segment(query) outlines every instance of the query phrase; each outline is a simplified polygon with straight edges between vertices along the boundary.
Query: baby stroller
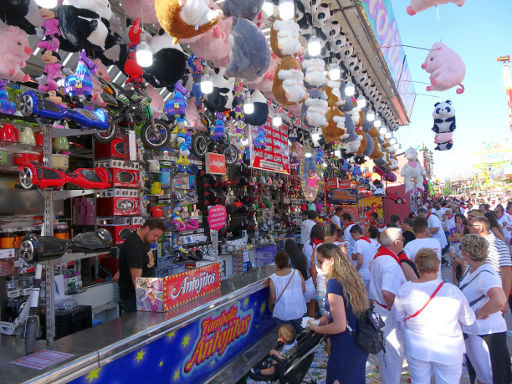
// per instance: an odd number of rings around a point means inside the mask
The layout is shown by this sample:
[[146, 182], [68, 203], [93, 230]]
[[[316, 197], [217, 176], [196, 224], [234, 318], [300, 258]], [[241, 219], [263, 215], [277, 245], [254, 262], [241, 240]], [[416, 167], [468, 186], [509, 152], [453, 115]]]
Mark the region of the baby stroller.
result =
[[[297, 337], [297, 344], [287, 352], [284, 359], [280, 359], [275, 356], [267, 356], [254, 367], [261, 369], [270, 366], [274, 361], [278, 363], [274, 375], [269, 376], [259, 375], [250, 372], [249, 377], [254, 380], [283, 384], [300, 384], [304, 382], [304, 378], [309, 370], [314, 359], [315, 352], [319, 345], [324, 339], [324, 335], [317, 334], [306, 327]], [[317, 383], [313, 379], [309, 383]], [[278, 348], [283, 346], [279, 342]]]

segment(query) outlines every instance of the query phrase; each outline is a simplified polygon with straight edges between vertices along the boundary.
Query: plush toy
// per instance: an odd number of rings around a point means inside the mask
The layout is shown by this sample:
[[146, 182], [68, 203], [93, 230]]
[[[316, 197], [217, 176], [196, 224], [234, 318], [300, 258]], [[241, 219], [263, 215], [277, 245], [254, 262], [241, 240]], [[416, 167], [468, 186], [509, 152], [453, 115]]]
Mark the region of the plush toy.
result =
[[348, 112], [352, 111], [356, 106], [357, 108], [357, 99], [353, 96], [346, 96], [345, 91], [345, 90], [347, 83], [342, 81], [340, 87], [340, 92], [341, 98], [340, 109], [344, 112]]
[[59, 21], [55, 17], [55, 13], [51, 10], [43, 8], [40, 11], [43, 21], [42, 27], [43, 35], [43, 40], [37, 43], [37, 47], [46, 50], [50, 50], [55, 52], [59, 49], [60, 43], [59, 39], [56, 37], [61, 36], [59, 28]]
[[184, 118], [186, 111], [187, 104], [186, 97], [186, 93], [189, 91], [184, 90], [182, 86], [180, 80], [177, 84], [177, 88], [175, 89], [173, 98], [168, 101], [164, 104], [164, 113], [168, 116], [173, 116], [176, 118]]
[[335, 81], [329, 80], [326, 85], [322, 88], [322, 90], [327, 96], [327, 101], [330, 107], [333, 108], [338, 106], [342, 104], [342, 102], [339, 82]]
[[330, 8], [328, 4], [324, 2], [320, 2], [319, 0], [313, 0], [311, 5], [313, 18], [313, 24], [317, 27], [323, 27], [331, 17], [331, 13]]
[[266, 144], [265, 127], [262, 125], [257, 128], [257, 133], [253, 140], [253, 145], [255, 149], [266, 149]]
[[326, 114], [328, 121], [328, 125], [322, 128], [322, 135], [327, 142], [335, 142], [341, 139], [345, 139], [349, 136], [346, 132], [345, 125], [345, 117], [343, 113], [337, 108], [330, 108]]
[[433, 112], [434, 124], [432, 130], [437, 133], [452, 132], [456, 129], [455, 111], [450, 100], [446, 100], [445, 102], [438, 102], [435, 104], [435, 108]]
[[434, 143], [438, 145], [433, 149], [440, 151], [449, 150], [453, 147], [453, 142], [452, 138], [453, 136], [453, 132], [447, 132], [443, 133], [437, 133], [435, 136]]
[[436, 6], [440, 4], [452, 3], [456, 3], [459, 7], [465, 4], [465, 0], [411, 0], [411, 4], [407, 8], [407, 13], [412, 16], [419, 12], [423, 11], [433, 6]]
[[43, 75], [35, 79], [39, 82], [38, 89], [44, 92], [55, 91], [60, 88], [56, 81], [65, 77], [61, 71], [62, 66], [60, 63], [61, 59], [59, 55], [51, 50], [44, 50], [42, 55], [42, 59], [45, 64]]
[[368, 132], [364, 132], [365, 137], [366, 141], [366, 147], [363, 152], [363, 155], [366, 156], [370, 156], [373, 152], [375, 148], [375, 145], [372, 137]]
[[144, 23], [154, 24], [158, 24], [158, 19], [156, 15], [155, 6], [155, 0], [119, 0], [122, 7], [127, 16], [133, 19], [140, 17], [144, 20]]
[[254, 112], [250, 114], [244, 113], [244, 122], [251, 125], [255, 126], [259, 126], [264, 124], [267, 120], [269, 114], [269, 110], [266, 98], [264, 96], [258, 89], [251, 94], [251, 100], [254, 106]]
[[30, 76], [20, 69], [26, 67], [26, 62], [30, 57], [32, 52], [26, 32], [19, 27], [6, 25], [0, 27], [0, 34], [2, 37], [3, 41], [0, 45], [0, 78], [7, 80], [21, 81], [25, 82], [30, 80]]
[[274, 80], [272, 90], [274, 96], [277, 102], [284, 106], [291, 105], [303, 102], [308, 96], [303, 81], [304, 81], [304, 77], [300, 63], [291, 56], [286, 56], [281, 58], [275, 72]]
[[[410, 147], [405, 152], [405, 156], [408, 161], [402, 168], [401, 174], [404, 178], [405, 189], [405, 193], [415, 193], [417, 190], [424, 191], [423, 183], [424, 177], [426, 174], [421, 164], [418, 160], [418, 153], [414, 148]], [[413, 179], [416, 181], [414, 185]]]
[[179, 151], [179, 155], [178, 159], [176, 163], [180, 165], [188, 166], [189, 162], [188, 157], [190, 154], [189, 146], [187, 142], [187, 134], [189, 134], [185, 131], [180, 131], [177, 138], [177, 142]]
[[193, 129], [197, 129], [198, 128], [202, 125], [201, 122], [201, 117], [199, 114], [197, 107], [197, 103], [194, 103], [194, 98], [192, 97], [187, 104], [185, 115], [185, 118]]
[[345, 115], [345, 126], [347, 129], [347, 134], [349, 135], [343, 142], [341, 148], [348, 154], [353, 154], [357, 152], [361, 145], [363, 138], [362, 136], [356, 133], [354, 122], [351, 115]]
[[28, 34], [32, 35], [36, 33], [36, 28], [41, 27], [43, 22], [38, 5], [37, 5], [35, 0], [2, 0], [0, 3], [0, 20], [11, 26], [18, 26]]
[[222, 10], [225, 17], [237, 17], [244, 18], [250, 20], [254, 20], [261, 10], [263, 5], [264, 0], [226, 0], [223, 5]]
[[259, 28], [252, 22], [243, 18], [234, 19], [234, 23], [228, 40], [230, 48], [230, 63], [226, 70], [226, 76], [240, 78], [250, 81], [255, 80], [261, 76], [264, 75], [270, 63], [270, 52], [265, 37]]
[[64, 84], [64, 90], [69, 96], [74, 97], [82, 96], [87, 100], [92, 100], [93, 84], [91, 74], [96, 74], [96, 67], [93, 61], [87, 57], [85, 50], [80, 51], [79, 60], [73, 76], [66, 77]]
[[222, 13], [221, 11], [209, 9], [208, 0], [155, 0], [155, 9], [158, 20], [163, 29], [177, 41], [179, 39], [191, 38], [199, 35], [214, 27], [217, 23]]
[[432, 91], [436, 90], [440, 91], [444, 91], [458, 85], [459, 87], [456, 91], [457, 95], [464, 92], [464, 86], [461, 84], [465, 77], [466, 69], [465, 64], [460, 56], [453, 49], [440, 42], [438, 42], [433, 45], [421, 67], [431, 74], [430, 78], [431, 86], [427, 86], [426, 91]]
[[279, 57], [300, 55], [299, 54], [303, 54], [304, 50], [299, 40], [300, 35], [299, 26], [294, 20], [277, 20], [272, 23], [271, 29], [270, 40], [271, 48], [275, 55]]
[[6, 88], [7, 81], [3, 80], [0, 80], [0, 113], [11, 115], [14, 115], [16, 112], [16, 107], [14, 103], [9, 100]]
[[233, 90], [235, 82], [233, 78], [226, 79], [224, 76], [225, 69], [223, 68], [216, 71], [214, 75], [212, 75], [213, 88], [213, 92], [203, 96], [203, 102], [206, 108], [213, 112], [224, 112], [232, 108], [234, 95], [233, 94]]
[[305, 70], [305, 74], [304, 79], [307, 85], [314, 87], [322, 87], [326, 81], [325, 70], [325, 64], [323, 60], [316, 58], [311, 59], [307, 59], [302, 62], [303, 69]]
[[327, 111], [328, 113], [329, 107], [327, 101], [326, 102], [327, 97], [321, 90], [317, 89], [312, 89], [309, 94], [309, 98], [303, 103], [301, 111], [301, 121], [303, 126], [311, 129], [316, 128], [323, 127], [327, 126], [328, 122], [326, 116]]
[[98, 79], [98, 77], [102, 78], [110, 83], [111, 80], [108, 73], [106, 66], [102, 63], [100, 59], [97, 58], [93, 60], [96, 70], [96, 76], [92, 76], [93, 85], [92, 96], [91, 101], [95, 104], [101, 106], [105, 106], [106, 104], [100, 95], [103, 93], [103, 87], [102, 83]]
[[143, 68], [144, 75], [144, 79], [157, 88], [165, 87], [170, 91], [172, 91], [175, 83], [182, 78], [185, 73], [186, 68], [187, 58], [179, 44], [174, 44], [172, 38], [161, 30], [160, 34], [153, 37], [148, 41], [153, 55], [153, 62], [151, 66]]
[[130, 43], [128, 53], [128, 57], [124, 64], [124, 72], [128, 77], [127, 83], [132, 84], [136, 87], [142, 86], [143, 82], [143, 71], [141, 66], [137, 63], [136, 56], [136, 51], [137, 47], [140, 43], [140, 36], [142, 31], [140, 19], [136, 19], [131, 27], [130, 27], [128, 35]]
[[224, 123], [221, 119], [217, 119], [215, 125], [211, 127], [210, 135], [211, 135], [212, 140], [217, 140], [224, 139], [225, 137], [225, 127]]
[[260, 91], [267, 97], [273, 98], [272, 89], [275, 73], [278, 63], [278, 57], [273, 53], [271, 53], [271, 58], [269, 67], [264, 75], [253, 81], [246, 84], [252, 89], [256, 89]]
[[95, 51], [103, 51], [120, 43], [119, 37], [112, 34], [109, 29], [109, 21], [112, 16], [112, 11], [108, 0], [64, 0], [61, 6], [57, 7], [55, 11], [56, 17], [59, 22], [59, 28], [62, 34], [61, 41], [61, 48], [70, 52], [74, 52], [84, 48], [89, 48]]

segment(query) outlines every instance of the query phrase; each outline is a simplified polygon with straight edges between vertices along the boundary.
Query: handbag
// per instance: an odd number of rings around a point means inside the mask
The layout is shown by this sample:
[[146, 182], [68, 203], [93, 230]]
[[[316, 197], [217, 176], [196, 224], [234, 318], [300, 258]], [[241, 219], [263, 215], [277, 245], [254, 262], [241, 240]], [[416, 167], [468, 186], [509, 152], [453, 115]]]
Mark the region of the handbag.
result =
[[296, 269], [294, 269], [292, 275], [288, 281], [285, 287], [277, 299], [274, 303], [274, 308], [288, 287], [291, 281], [292, 280], [295, 273]]
[[347, 322], [347, 329], [354, 338], [357, 344], [365, 351], [372, 354], [376, 354], [382, 350], [385, 352], [384, 339], [384, 334], [382, 328], [386, 325], [379, 314], [373, 311], [373, 305], [363, 313], [358, 319], [359, 332], [355, 332]]

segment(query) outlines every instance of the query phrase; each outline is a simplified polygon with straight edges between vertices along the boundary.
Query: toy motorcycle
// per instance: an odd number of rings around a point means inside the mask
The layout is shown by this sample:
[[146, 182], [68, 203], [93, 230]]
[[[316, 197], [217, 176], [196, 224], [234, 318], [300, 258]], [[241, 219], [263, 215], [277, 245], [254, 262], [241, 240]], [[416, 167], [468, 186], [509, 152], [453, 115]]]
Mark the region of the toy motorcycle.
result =
[[114, 109], [112, 112], [110, 128], [106, 131], [95, 134], [95, 139], [100, 142], [107, 143], [113, 139], [121, 128], [130, 128], [136, 130], [140, 130], [140, 135], [143, 143], [146, 147], [153, 148], [160, 148], [167, 145], [171, 136], [171, 132], [166, 121], [161, 119], [154, 119], [151, 110], [151, 99], [142, 89], [124, 89], [99, 77], [98, 79], [104, 87], [105, 101], [109, 95], [111, 100], [114, 105]]
[[72, 172], [65, 172], [47, 167], [41, 166], [37, 163], [29, 163], [19, 169], [19, 180], [21, 185], [24, 189], [41, 188], [61, 188], [68, 183], [87, 189], [104, 189], [110, 187], [112, 182], [110, 172], [103, 167], [92, 168], [79, 168]]

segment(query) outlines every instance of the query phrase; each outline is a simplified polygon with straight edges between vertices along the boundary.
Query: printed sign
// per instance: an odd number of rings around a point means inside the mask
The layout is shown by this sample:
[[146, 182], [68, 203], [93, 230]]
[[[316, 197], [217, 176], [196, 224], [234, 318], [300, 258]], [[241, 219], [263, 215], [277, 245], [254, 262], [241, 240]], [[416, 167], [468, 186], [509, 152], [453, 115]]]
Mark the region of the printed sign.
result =
[[[269, 118], [264, 126], [266, 142], [264, 148], [260, 147], [256, 147], [253, 139], [251, 145], [251, 166], [259, 169], [281, 173], [290, 174], [290, 164], [288, 144], [288, 128], [285, 124], [275, 128]], [[254, 139], [258, 134], [258, 127], [252, 127], [251, 137]]]
[[215, 174], [226, 175], [226, 168], [225, 155], [223, 154], [211, 153], [207, 153], [205, 159], [206, 169], [206, 173], [211, 174]]
[[208, 222], [210, 230], [219, 230], [225, 227], [227, 223], [227, 214], [226, 207], [222, 205], [216, 205], [209, 208], [208, 218]]
[[[401, 39], [392, 6], [391, 0], [362, 0], [361, 5], [366, 15], [366, 19], [372, 29], [377, 42], [386, 61], [393, 80], [396, 86], [405, 109], [405, 113], [410, 117], [413, 109], [416, 93], [411, 78], [411, 74], [402, 45]], [[402, 110], [397, 98], [393, 98], [392, 101], [398, 111]], [[407, 122], [403, 121], [404, 125]]]
[[350, 189], [333, 189], [327, 192], [327, 201], [331, 204], [337, 205], [344, 204], [357, 204], [357, 193], [356, 189], [348, 188]]
[[[204, 383], [210, 377], [251, 347], [274, 327], [275, 323], [268, 308], [269, 289], [267, 287], [211, 311], [201, 318], [173, 329], [154, 340], [119, 358], [92, 370], [70, 382], [74, 384], [107, 384], [148, 382], [149, 378], [152, 383], [166, 383], [177, 384]], [[202, 304], [194, 303], [195, 307]]]
[[205, 266], [163, 278], [137, 278], [136, 283], [136, 294], [137, 310], [142, 311], [161, 312], [165, 312], [194, 300], [208, 295], [220, 289], [220, 263], [214, 263]]
[[377, 213], [379, 217], [384, 217], [384, 212], [383, 201], [382, 197], [370, 197], [359, 200], [360, 212], [360, 220], [362, 225], [367, 225], [370, 221], [370, 217], [371, 213]]
[[331, 179], [329, 179], [326, 184], [327, 189], [335, 189], [339, 188], [339, 179], [335, 178]]
[[25, 367], [40, 370], [47, 368], [51, 366], [74, 356], [71, 354], [48, 350], [43, 350], [20, 358], [11, 362], [13, 364], [19, 365]]

